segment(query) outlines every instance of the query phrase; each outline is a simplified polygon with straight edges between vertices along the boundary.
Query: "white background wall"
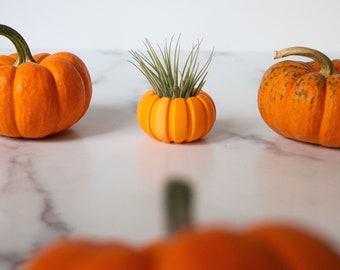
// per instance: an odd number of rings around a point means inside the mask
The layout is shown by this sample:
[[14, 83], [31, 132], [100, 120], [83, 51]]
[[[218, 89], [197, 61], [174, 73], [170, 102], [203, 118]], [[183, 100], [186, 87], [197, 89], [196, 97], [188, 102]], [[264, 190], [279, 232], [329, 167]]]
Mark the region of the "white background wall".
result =
[[[9, 25], [19, 31], [25, 38], [32, 48], [85, 49], [122, 50], [143, 48], [142, 41], [147, 38], [154, 42], [163, 44], [165, 39], [169, 39], [172, 35], [182, 33], [181, 43], [183, 49], [188, 48], [198, 39], [205, 38], [201, 48], [210, 50], [214, 46], [217, 51], [228, 50], [273, 50], [295, 45], [307, 46], [324, 51], [340, 50], [340, 31], [339, 27], [340, 7], [340, 0], [287, 0], [283, 1], [267, 0], [116, 0], [57, 0], [53, 1], [43, 0], [0, 0], [1, 6], [1, 16], [0, 23]], [[7, 47], [12, 45], [4, 38], [0, 38], [0, 47]]]

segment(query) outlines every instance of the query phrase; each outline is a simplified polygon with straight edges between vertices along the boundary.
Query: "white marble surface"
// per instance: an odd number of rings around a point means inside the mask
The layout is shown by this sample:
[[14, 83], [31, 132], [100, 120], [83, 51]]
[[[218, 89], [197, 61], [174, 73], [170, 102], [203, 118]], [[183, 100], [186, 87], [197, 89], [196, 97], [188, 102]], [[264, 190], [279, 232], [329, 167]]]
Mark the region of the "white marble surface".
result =
[[205, 89], [214, 99], [217, 107], [217, 121], [212, 131], [203, 139], [195, 143], [178, 145], [161, 143], [150, 138], [141, 131], [135, 119], [135, 111], [138, 99], [150, 87], [143, 76], [127, 61], [131, 58], [127, 52], [80, 51], [76, 53], [87, 63], [93, 80], [93, 99], [89, 110], [85, 117], [69, 130], [61, 134], [41, 140], [25, 140], [0, 137], [0, 270], [13, 269], [36, 248], [61, 235], [70, 234], [116, 238], [132, 243], [141, 244], [164, 234], [162, 214], [162, 186], [168, 176], [181, 176], [193, 183], [196, 197], [195, 215], [198, 223], [223, 222], [232, 226], [246, 226], [250, 223], [265, 220], [279, 220], [301, 224], [321, 234], [340, 250], [340, 151], [297, 142], [283, 138], [271, 131], [260, 118], [257, 108], [257, 89], [263, 73], [274, 61], [271, 52], [255, 53], [216, 53], [210, 68]]

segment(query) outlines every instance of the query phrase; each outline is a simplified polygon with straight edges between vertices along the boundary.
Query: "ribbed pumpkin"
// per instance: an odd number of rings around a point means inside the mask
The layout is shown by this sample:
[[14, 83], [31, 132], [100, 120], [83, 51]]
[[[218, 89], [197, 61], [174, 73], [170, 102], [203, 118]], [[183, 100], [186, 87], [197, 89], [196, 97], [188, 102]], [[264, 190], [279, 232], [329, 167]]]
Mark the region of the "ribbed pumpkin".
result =
[[336, 148], [340, 147], [340, 129], [339, 125], [340, 121], [340, 60], [335, 60], [331, 61], [326, 55], [316, 50], [303, 47], [292, 47], [276, 52], [275, 58], [280, 58], [292, 55], [305, 56], [313, 59], [313, 62], [290, 61], [282, 61], [271, 66], [265, 73], [259, 88], [258, 95], [258, 107], [262, 117], [269, 127], [279, 134], [286, 137], [300, 141]]
[[316, 236], [294, 226], [268, 223], [249, 228], [244, 231], [232, 229], [226, 227], [214, 228], [199, 228], [187, 230], [175, 235], [165, 243], [152, 245], [147, 249], [149, 256], [153, 259], [150, 266], [152, 270], [170, 270], [174, 269], [179, 270], [223, 270], [227, 269], [240, 270], [318, 270], [323, 269], [332, 270], [336, 270], [340, 269], [340, 257], [335, 251]]
[[333, 270], [340, 270], [340, 257], [331, 247], [314, 235], [297, 228], [280, 224], [267, 224], [251, 228], [243, 232], [222, 227], [218, 228], [192, 228], [178, 233], [164, 241], [148, 245], [143, 250], [126, 244], [122, 244], [118, 241], [112, 241], [86, 240], [73, 238], [57, 241], [46, 246], [39, 251], [22, 266], [21, 270], [94, 270], [98, 269], [103, 270], [174, 270], [223, 270], [227, 269], [240, 270], [318, 270], [322, 269]]
[[69, 128], [81, 118], [86, 112], [89, 106], [92, 94], [92, 86], [89, 73], [84, 63], [80, 58], [73, 54], [68, 52], [61, 52], [53, 54], [43, 53], [32, 56], [28, 46], [20, 34], [13, 29], [4, 25], [0, 25], [0, 34], [10, 39], [16, 47], [17, 54], [5, 55], [0, 55], [0, 134], [8, 137], [40, 138], [57, 133]]
[[146, 41], [147, 54], [139, 52], [131, 51], [133, 57], [137, 64], [133, 64], [145, 75], [153, 88], [144, 95], [139, 101], [137, 109], [137, 119], [142, 130], [155, 139], [161, 141], [168, 143], [174, 143], [191, 142], [201, 138], [207, 134], [212, 128], [215, 122], [216, 116], [216, 109], [212, 98], [201, 89], [205, 83], [205, 78], [207, 74], [207, 70], [212, 58], [212, 53], [207, 62], [199, 71], [197, 58], [199, 51], [199, 43], [193, 47], [189, 54], [182, 71], [179, 71], [179, 45], [178, 40], [173, 53], [171, 50], [172, 44], [165, 46], [160, 58], [150, 43]]
[[153, 90], [149, 90], [140, 100], [137, 109], [137, 119], [140, 126], [146, 133], [157, 140], [170, 143], [171, 142], [178, 143], [194, 141], [204, 136], [210, 131], [214, 124], [216, 116], [216, 112], [214, 103], [211, 97], [206, 93], [202, 91], [196, 96], [186, 98], [176, 98], [172, 99], [168, 97], [161, 97], [155, 94]]
[[76, 239], [70, 239], [56, 242], [44, 248], [29, 260], [22, 270], [52, 270], [56, 269], [71, 270], [126, 270], [224, 270], [228, 269], [239, 270], [327, 270], [340, 270], [340, 257], [334, 250], [318, 237], [304, 229], [289, 225], [266, 223], [241, 230], [232, 229], [222, 226], [203, 227], [192, 224], [191, 209], [191, 192], [187, 185], [178, 181], [169, 183], [167, 188], [166, 205], [167, 220], [169, 237], [153, 243], [148, 244], [141, 248], [137, 248], [129, 245], [122, 244], [117, 241], [88, 241]]

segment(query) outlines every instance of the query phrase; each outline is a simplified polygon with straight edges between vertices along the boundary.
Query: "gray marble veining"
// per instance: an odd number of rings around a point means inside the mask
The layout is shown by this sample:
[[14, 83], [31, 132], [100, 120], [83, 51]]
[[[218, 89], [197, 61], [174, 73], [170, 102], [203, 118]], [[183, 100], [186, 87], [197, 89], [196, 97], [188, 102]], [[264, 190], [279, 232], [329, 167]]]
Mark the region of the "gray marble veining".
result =
[[135, 112], [138, 100], [150, 87], [139, 71], [128, 62], [130, 56], [127, 52], [113, 51], [109, 52], [91, 51], [79, 53], [88, 66], [93, 82], [93, 99], [88, 113], [69, 130], [57, 135], [39, 140], [25, 140], [0, 137], [0, 270], [13, 270], [36, 249], [55, 238], [65, 235], [82, 235], [118, 239], [137, 244], [162, 236], [164, 232], [160, 200], [162, 187], [169, 176], [180, 176], [194, 184], [197, 200], [197, 219], [199, 223], [220, 222], [233, 225], [244, 225], [265, 219], [275, 219], [302, 224], [320, 233], [340, 250], [340, 213], [339, 151], [297, 142], [280, 137], [268, 128], [259, 116], [257, 108], [257, 88], [264, 70], [273, 63], [272, 53], [216, 53], [209, 72], [205, 89], [215, 100], [217, 111], [217, 120], [213, 129], [205, 138], [192, 144], [176, 145], [160, 143], [150, 138], [137, 126]]

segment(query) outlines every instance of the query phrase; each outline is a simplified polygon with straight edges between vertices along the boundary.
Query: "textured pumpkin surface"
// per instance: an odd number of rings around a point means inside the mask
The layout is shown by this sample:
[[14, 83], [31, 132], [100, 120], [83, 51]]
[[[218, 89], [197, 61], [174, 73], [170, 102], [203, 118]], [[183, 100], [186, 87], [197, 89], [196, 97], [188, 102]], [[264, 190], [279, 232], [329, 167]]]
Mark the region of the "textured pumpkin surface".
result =
[[54, 134], [64, 130], [68, 128], [78, 121], [86, 112], [90, 103], [92, 92], [91, 80], [87, 68], [80, 58], [70, 53], [64, 52], [51, 55], [45, 53], [34, 56], [37, 63], [29, 62], [22, 63], [17, 67], [13, 66], [16, 58], [15, 54], [0, 57], [0, 116], [0, 134], [12, 137], [39, 138]]
[[[261, 116], [268, 125], [270, 127], [279, 134], [286, 137], [310, 143], [318, 144], [330, 147], [340, 147], [340, 129], [338, 124], [340, 120], [340, 73], [330, 74], [327, 78], [323, 75], [319, 73], [320, 67], [317, 62], [308, 63], [293, 61], [285, 61], [274, 64], [266, 71], [261, 82], [258, 94], [258, 105]], [[334, 68], [339, 72], [340, 70], [339, 60], [333, 60]]]
[[216, 117], [216, 111], [214, 103], [210, 96], [201, 90], [200, 94], [194, 97], [189, 97], [188, 99], [180, 98], [171, 99], [167, 97], [160, 97], [150, 90], [140, 99], [137, 109], [137, 119], [140, 126], [146, 133], [157, 140], [169, 143], [171, 142], [178, 143], [194, 141], [206, 135], [213, 127]]
[[283, 269], [296, 270], [319, 270], [323, 269], [332, 270], [340, 270], [340, 257], [328, 246], [318, 238], [308, 232], [296, 229], [291, 227], [279, 225], [266, 225], [260, 227], [254, 228], [248, 232], [247, 236], [254, 240], [262, 246], [278, 260]]

